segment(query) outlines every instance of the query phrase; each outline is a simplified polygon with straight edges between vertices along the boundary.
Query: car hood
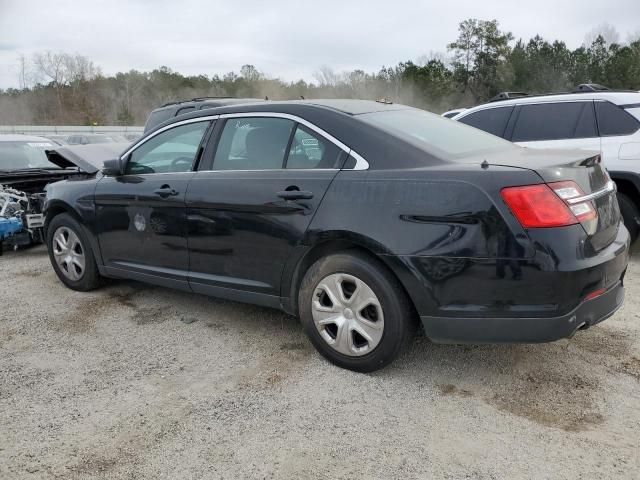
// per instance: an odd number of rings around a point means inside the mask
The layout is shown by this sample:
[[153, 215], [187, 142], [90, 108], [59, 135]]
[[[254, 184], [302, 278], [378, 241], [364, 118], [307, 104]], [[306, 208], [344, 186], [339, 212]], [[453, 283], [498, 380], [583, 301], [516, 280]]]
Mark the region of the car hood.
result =
[[118, 158], [130, 145], [130, 143], [104, 143], [98, 144], [63, 146], [52, 149], [46, 150], [47, 157], [50, 162], [62, 168], [76, 167], [86, 173], [92, 174], [102, 170], [104, 162], [111, 159]]

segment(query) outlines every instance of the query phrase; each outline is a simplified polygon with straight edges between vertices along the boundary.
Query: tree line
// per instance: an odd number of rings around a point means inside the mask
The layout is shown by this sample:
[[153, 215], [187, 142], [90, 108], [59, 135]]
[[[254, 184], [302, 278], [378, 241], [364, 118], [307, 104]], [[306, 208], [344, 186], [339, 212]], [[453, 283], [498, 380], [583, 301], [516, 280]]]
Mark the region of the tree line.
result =
[[459, 24], [457, 39], [447, 46], [447, 54], [432, 54], [416, 61], [407, 61], [391, 67], [383, 67], [377, 72], [353, 71], [337, 72], [326, 66], [319, 69], [311, 82], [301, 80], [289, 82], [267, 76], [254, 66], [245, 64], [238, 72], [210, 76], [204, 75], [186, 76], [163, 66], [150, 72], [130, 71], [105, 76], [94, 62], [81, 55], [47, 51], [19, 59], [19, 88], [0, 89], [0, 124], [69, 125], [143, 125], [150, 110], [172, 101], [211, 96], [225, 96], [279, 99], [316, 98], [344, 98], [385, 99], [439, 112], [456, 107], [471, 106], [489, 99], [501, 91], [519, 91], [533, 93], [568, 91], [580, 83], [598, 83], [614, 89], [640, 90], [640, 36], [619, 43], [617, 32], [609, 27], [600, 32], [591, 32], [586, 43], [572, 51], [562, 40], [548, 41], [539, 36], [515, 41], [512, 33], [502, 30], [496, 20], [467, 19]]

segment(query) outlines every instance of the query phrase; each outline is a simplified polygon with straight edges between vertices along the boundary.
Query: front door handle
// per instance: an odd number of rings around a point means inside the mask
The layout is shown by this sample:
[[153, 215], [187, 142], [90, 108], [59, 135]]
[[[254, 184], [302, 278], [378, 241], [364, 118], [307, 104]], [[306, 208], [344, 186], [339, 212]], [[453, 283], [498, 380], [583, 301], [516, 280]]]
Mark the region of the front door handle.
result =
[[313, 198], [313, 194], [311, 191], [289, 190], [277, 192], [277, 196], [286, 200], [299, 200], [301, 199], [308, 200]]
[[155, 190], [153, 192], [163, 198], [166, 198], [170, 196], [176, 196], [180, 193], [168, 185], [163, 185], [163, 186]]

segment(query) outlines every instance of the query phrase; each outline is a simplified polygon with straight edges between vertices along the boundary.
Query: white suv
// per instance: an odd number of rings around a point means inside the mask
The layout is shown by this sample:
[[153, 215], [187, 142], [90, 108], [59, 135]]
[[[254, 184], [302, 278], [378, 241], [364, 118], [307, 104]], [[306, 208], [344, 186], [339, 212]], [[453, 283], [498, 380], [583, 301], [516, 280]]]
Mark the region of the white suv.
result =
[[524, 96], [513, 99], [494, 101], [465, 110], [452, 118], [526, 147], [543, 148], [581, 149], [599, 151], [605, 166], [618, 188], [618, 199], [623, 219], [634, 241], [640, 232], [640, 92], [624, 91], [595, 91], [582, 93], [555, 94], [540, 96]]

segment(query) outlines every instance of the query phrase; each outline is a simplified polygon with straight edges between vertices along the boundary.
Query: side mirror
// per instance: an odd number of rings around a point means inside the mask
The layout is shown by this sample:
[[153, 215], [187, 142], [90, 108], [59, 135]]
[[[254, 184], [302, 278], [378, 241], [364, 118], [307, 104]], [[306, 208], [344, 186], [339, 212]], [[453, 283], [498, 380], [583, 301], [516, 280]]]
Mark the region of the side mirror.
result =
[[118, 158], [104, 161], [102, 173], [107, 176], [119, 176], [123, 174], [122, 161]]

